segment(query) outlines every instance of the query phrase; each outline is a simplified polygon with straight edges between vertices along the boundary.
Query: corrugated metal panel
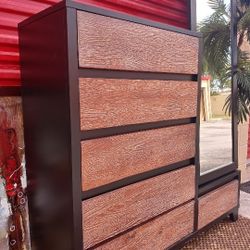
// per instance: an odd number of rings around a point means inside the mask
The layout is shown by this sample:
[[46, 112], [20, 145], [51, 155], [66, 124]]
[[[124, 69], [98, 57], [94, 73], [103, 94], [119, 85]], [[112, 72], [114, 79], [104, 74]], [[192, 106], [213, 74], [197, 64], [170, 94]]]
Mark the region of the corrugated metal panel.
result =
[[[60, 1], [61, 0], [0, 0], [0, 86], [20, 86], [20, 75], [19, 56], [18, 41], [17, 24], [28, 17]], [[129, 14], [180, 27], [185, 28], [189, 28], [189, 0], [178, 0], [174, 1], [170, 0], [102, 0], [104, 1], [96, 0], [76, 0], [79, 2], [85, 3], [101, 7], [110, 9]]]

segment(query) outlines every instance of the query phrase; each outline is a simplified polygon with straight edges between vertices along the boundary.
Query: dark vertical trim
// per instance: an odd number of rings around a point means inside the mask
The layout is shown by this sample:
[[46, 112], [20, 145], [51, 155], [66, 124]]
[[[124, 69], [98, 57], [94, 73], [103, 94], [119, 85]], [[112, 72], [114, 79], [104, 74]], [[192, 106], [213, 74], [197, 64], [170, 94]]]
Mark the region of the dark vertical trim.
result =
[[196, 31], [197, 29], [197, 23], [196, 8], [196, 0], [190, 0], [189, 7], [190, 5], [190, 30], [192, 31]]
[[26, 26], [19, 26], [19, 32], [20, 48], [23, 105], [25, 151], [28, 183], [29, 217], [30, 218], [32, 249], [43, 250], [74, 250], [73, 239], [75, 237], [74, 220], [75, 213], [73, 205], [74, 191], [72, 188], [72, 182], [74, 178], [72, 171], [71, 146], [71, 120], [69, 94], [68, 81], [69, 83], [69, 73], [67, 37], [67, 17], [66, 8], [60, 8], [60, 9], [40, 18]]
[[78, 72], [78, 42], [77, 19], [77, 14], [76, 9], [70, 8], [66, 8], [67, 12], [67, 32], [68, 66], [69, 89], [70, 109], [70, 118], [71, 140], [71, 149], [72, 175], [72, 187], [73, 209], [73, 220], [74, 227], [73, 237], [74, 243], [73, 241], [74, 250], [82, 250], [83, 246], [82, 225], [82, 201], [81, 168], [81, 159], [80, 136], [80, 106], [79, 95]]
[[230, 32], [231, 44], [231, 64], [232, 88], [232, 124], [233, 122], [232, 131], [233, 153], [233, 161], [235, 164], [237, 168], [238, 166], [238, 97], [237, 99], [238, 93], [237, 81], [236, 77], [238, 60], [238, 55], [237, 34], [237, 1], [235, 0], [231, 0], [231, 28]]
[[198, 86], [197, 105], [197, 110], [196, 129], [196, 153], [195, 158], [196, 174], [196, 178], [195, 182], [196, 188], [195, 198], [194, 223], [194, 230], [196, 231], [198, 228], [198, 198], [199, 188], [200, 168], [200, 112], [201, 92], [201, 86], [202, 78], [201, 80], [202, 70], [202, 66], [203, 46], [203, 40], [201, 37], [199, 40], [199, 50], [198, 69]]
[[238, 187], [238, 209], [240, 206], [240, 194], [241, 180], [241, 171], [239, 170], [236, 171], [238, 175], [239, 186]]

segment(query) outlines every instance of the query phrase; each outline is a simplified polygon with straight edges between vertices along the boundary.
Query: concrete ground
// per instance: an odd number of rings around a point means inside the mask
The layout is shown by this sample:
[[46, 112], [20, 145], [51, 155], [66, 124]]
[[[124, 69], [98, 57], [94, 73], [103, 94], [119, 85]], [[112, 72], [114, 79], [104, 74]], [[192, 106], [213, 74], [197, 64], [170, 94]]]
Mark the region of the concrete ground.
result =
[[250, 219], [250, 194], [242, 191], [240, 193], [240, 204], [239, 215], [241, 215], [242, 216]]
[[212, 120], [214, 121], [201, 122], [200, 127], [200, 159], [201, 173], [208, 172], [216, 168], [220, 167], [224, 165], [232, 162], [232, 141], [231, 124], [231, 120]]

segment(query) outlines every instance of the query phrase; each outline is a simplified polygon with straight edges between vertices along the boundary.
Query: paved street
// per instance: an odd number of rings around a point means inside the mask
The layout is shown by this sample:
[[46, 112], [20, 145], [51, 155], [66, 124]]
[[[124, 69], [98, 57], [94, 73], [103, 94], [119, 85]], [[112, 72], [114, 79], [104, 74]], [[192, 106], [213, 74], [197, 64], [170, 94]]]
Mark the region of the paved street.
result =
[[240, 193], [240, 206], [239, 213], [240, 215], [249, 219], [250, 219], [250, 194], [242, 191]]
[[231, 124], [231, 120], [214, 120], [216, 121], [202, 122], [201, 121], [200, 140], [200, 156], [201, 172], [203, 173], [226, 164], [230, 163], [232, 160], [232, 147]]

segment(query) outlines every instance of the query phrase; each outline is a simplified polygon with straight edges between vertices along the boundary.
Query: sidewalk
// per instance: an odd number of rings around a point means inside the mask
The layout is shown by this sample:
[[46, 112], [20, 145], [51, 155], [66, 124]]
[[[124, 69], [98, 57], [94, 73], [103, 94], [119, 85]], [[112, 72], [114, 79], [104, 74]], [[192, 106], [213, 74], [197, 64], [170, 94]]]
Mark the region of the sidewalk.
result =
[[[240, 204], [239, 215], [243, 216], [244, 217], [250, 219], [250, 194], [242, 191], [240, 193]], [[249, 234], [250, 236], [250, 232], [249, 230]], [[250, 245], [249, 248], [250, 250]]]

